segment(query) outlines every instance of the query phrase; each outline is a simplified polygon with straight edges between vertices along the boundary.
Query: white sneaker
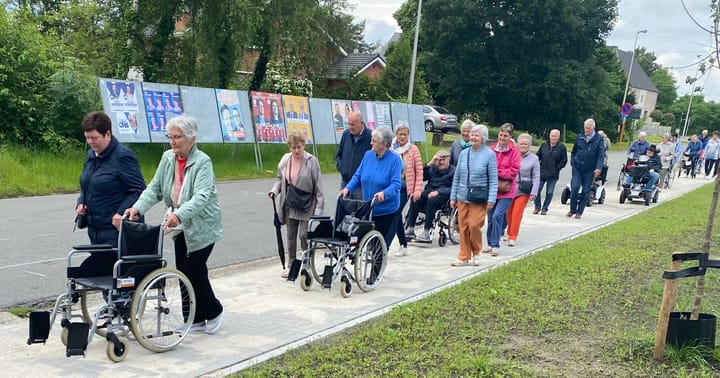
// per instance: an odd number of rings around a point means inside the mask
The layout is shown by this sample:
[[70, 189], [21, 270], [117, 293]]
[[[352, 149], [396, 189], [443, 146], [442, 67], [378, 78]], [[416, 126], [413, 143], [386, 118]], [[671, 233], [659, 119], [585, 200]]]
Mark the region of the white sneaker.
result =
[[[202, 322], [197, 322], [192, 324], [188, 331], [188, 333], [197, 332], [205, 329], [206, 323], [205, 325], [205, 321], [200, 321]], [[175, 330], [176, 333], [181, 334], [184, 327], [177, 327]]]
[[213, 334], [217, 332], [220, 327], [224, 313], [224, 308], [223, 310], [218, 316], [213, 319], [207, 320], [205, 326], [205, 332], [208, 334]]
[[480, 256], [479, 254], [477, 255], [473, 255], [472, 260], [472, 265], [475, 266], [480, 266]]
[[281, 275], [281, 278], [288, 278], [289, 274], [289, 268], [287, 269], [285, 269]]
[[483, 253], [490, 253], [492, 251], [492, 247], [488, 246], [484, 247], [481, 251]]
[[515, 246], [515, 240], [512, 240], [512, 239], [508, 241], [508, 246], [512, 247]]
[[402, 257], [407, 255], [408, 254], [408, 250], [407, 247], [405, 247], [401, 246], [395, 254], [396, 257]]
[[504, 234], [502, 237], [502, 241], [508, 241], [509, 239], [507, 235], [508, 234]]

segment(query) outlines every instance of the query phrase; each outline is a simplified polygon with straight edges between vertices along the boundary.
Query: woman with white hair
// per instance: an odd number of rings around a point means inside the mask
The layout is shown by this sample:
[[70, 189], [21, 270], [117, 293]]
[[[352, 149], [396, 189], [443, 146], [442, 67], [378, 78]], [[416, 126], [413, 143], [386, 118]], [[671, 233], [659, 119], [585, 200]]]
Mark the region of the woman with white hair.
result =
[[662, 187], [670, 170], [674, 156], [675, 150], [675, 146], [670, 140], [670, 133], [664, 133], [662, 137], [662, 142], [659, 144], [657, 146], [659, 156], [662, 166], [660, 174], [659, 185]]
[[469, 135], [471, 130], [476, 124], [471, 120], [467, 119], [462, 122], [461, 127], [461, 138], [452, 143], [450, 154], [451, 152], [451, 158], [450, 165], [456, 166], [458, 161], [460, 152], [471, 145], [470, 139]]
[[393, 137], [392, 130], [385, 128], [379, 128], [372, 131], [371, 138], [371, 150], [365, 153], [359, 167], [345, 187], [339, 192], [344, 198], [358, 187], [361, 187], [363, 200], [368, 201], [375, 197], [376, 201], [372, 219], [375, 224], [375, 230], [379, 231], [384, 237], [387, 246], [391, 241], [391, 230], [395, 230], [395, 223], [396, 213], [400, 204], [400, 195], [402, 168], [402, 158], [390, 150]]
[[417, 146], [411, 142], [409, 137], [410, 131], [409, 124], [404, 121], [399, 121], [395, 127], [395, 137], [392, 142], [391, 147], [392, 151], [401, 157], [403, 165], [403, 169], [401, 178], [400, 203], [396, 216], [396, 227], [389, 239], [391, 242], [394, 237], [393, 233], [397, 235], [398, 241], [400, 245], [398, 250], [395, 255], [399, 257], [407, 255], [407, 240], [402, 217], [403, 210], [408, 200], [408, 195], [412, 196], [413, 201], [419, 200], [423, 187], [423, 167], [421, 155]]
[[136, 220], [158, 202], [163, 201], [165, 207], [173, 209], [166, 216], [164, 228], [175, 228], [182, 227], [182, 231], [174, 237], [175, 262], [177, 269], [184, 273], [192, 284], [196, 297], [196, 310], [190, 332], [203, 330], [210, 335], [218, 331], [224, 312], [222, 305], [215, 295], [209, 280], [207, 262], [215, 243], [223, 237], [223, 226], [212, 163], [209, 156], [197, 148], [196, 143], [198, 128], [195, 118], [185, 115], [181, 115], [170, 120], [166, 126], [167, 137], [171, 148], [163, 153], [154, 177], [132, 207], [126, 210], [130, 220]]
[[450, 207], [457, 208], [458, 226], [460, 241], [460, 249], [457, 261], [450, 265], [457, 267], [470, 265], [472, 260], [472, 265], [476, 266], [480, 265], [479, 257], [482, 246], [482, 228], [485, 222], [487, 211], [493, 207], [496, 201], [498, 181], [498, 173], [495, 152], [483, 144], [488, 136], [488, 129], [483, 125], [476, 125], [470, 130], [469, 139], [472, 145], [460, 153], [454, 176], [450, 197]]

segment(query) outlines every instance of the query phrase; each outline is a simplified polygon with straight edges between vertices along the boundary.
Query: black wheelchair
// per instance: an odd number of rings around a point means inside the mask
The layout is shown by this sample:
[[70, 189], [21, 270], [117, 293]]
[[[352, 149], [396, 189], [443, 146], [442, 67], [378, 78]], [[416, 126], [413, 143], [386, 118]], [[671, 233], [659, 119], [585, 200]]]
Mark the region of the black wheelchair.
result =
[[[457, 210], [450, 207], [450, 201], [448, 200], [433, 216], [433, 226], [431, 229], [431, 240], [436, 228], [438, 231], [438, 246], [443, 247], [446, 245], [448, 240], [454, 245], [459, 244], [460, 236], [458, 227]], [[418, 211], [418, 218], [414, 225], [409, 224], [409, 211], [406, 217], [404, 223], [407, 227], [416, 228], [414, 227], [424, 225], [426, 215], [424, 210], [421, 206]], [[409, 239], [413, 239], [413, 237], [406, 234]], [[421, 241], [415, 240], [417, 242]]]
[[[352, 281], [363, 291], [367, 292], [376, 288], [383, 278], [387, 263], [387, 247], [383, 235], [374, 228], [374, 223], [371, 219], [375, 201], [366, 201], [346, 199], [339, 196], [334, 219], [328, 216], [311, 217], [308, 223], [308, 249], [301, 254], [300, 287], [307, 292], [316, 280], [324, 288], [331, 289], [333, 284], [340, 280], [340, 294], [347, 299], [352, 293]], [[349, 262], [353, 267], [353, 273], [346, 267]]]
[[[168, 267], [163, 255], [163, 231], [160, 225], [154, 226], [122, 220], [118, 248], [107, 245], [77, 245], [68, 253], [66, 274], [67, 278], [66, 292], [58, 296], [52, 311], [34, 311], [30, 315], [28, 344], [45, 343], [57, 315], [61, 316], [61, 341], [66, 347], [66, 356], [84, 355], [95, 334], [106, 338], [106, 356], [114, 362], [120, 362], [127, 357], [130, 334], [146, 349], [153, 352], [165, 352], [180, 344], [190, 329], [195, 312], [195, 294], [189, 279], [180, 271]], [[98, 276], [92, 267], [78, 263], [90, 256], [102, 257], [113, 253], [117, 258], [110, 275]]]

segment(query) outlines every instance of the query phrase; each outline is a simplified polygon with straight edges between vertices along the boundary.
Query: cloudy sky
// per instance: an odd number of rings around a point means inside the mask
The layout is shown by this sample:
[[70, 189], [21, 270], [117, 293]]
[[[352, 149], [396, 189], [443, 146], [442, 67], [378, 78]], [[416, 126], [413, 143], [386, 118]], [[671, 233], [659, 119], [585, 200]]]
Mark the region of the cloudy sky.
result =
[[[693, 19], [708, 30], [711, 26], [709, 0], [619, 0], [619, 16], [614, 29], [608, 37], [608, 45], [615, 45], [624, 50], [632, 50], [637, 31], [647, 29], [647, 34], [639, 34], [637, 47], [644, 47], [655, 54], [659, 63], [665, 67], [670, 68], [677, 81], [679, 95], [690, 93], [690, 86], [685, 84], [685, 78], [689, 76], [694, 77], [697, 69], [698, 55], [704, 58], [710, 54], [712, 41], [711, 35], [695, 23]], [[392, 15], [405, 0], [357, 0], [350, 2], [356, 5], [354, 13], [359, 20], [366, 19], [366, 41], [385, 43], [398, 28]], [[699, 78], [706, 100], [720, 102], [720, 73], [715, 69], [708, 74]], [[683, 7], [682, 1], [684, 1], [687, 13]]]

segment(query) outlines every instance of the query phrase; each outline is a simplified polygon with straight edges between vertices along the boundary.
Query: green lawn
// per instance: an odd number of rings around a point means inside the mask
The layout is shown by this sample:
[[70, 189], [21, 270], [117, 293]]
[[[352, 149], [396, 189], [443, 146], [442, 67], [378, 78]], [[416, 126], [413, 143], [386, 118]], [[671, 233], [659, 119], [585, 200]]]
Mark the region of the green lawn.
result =
[[[661, 204], [639, 215], [504, 266], [417, 302], [398, 307], [385, 315], [336, 335], [328, 337], [241, 372], [238, 376], [304, 376], [341, 377], [377, 376], [498, 377], [709, 377], [719, 375], [718, 352], [707, 358], [691, 348], [676, 350], [669, 347], [665, 363], [652, 362], [655, 332], [663, 288], [662, 272], [670, 267], [672, 251], [698, 251], [701, 246], [711, 193], [709, 185], [680, 198]], [[720, 296], [720, 271], [709, 269], [707, 277], [703, 312], [717, 313]], [[694, 285], [693, 279], [683, 279], [680, 284], [678, 310], [689, 311]]]

